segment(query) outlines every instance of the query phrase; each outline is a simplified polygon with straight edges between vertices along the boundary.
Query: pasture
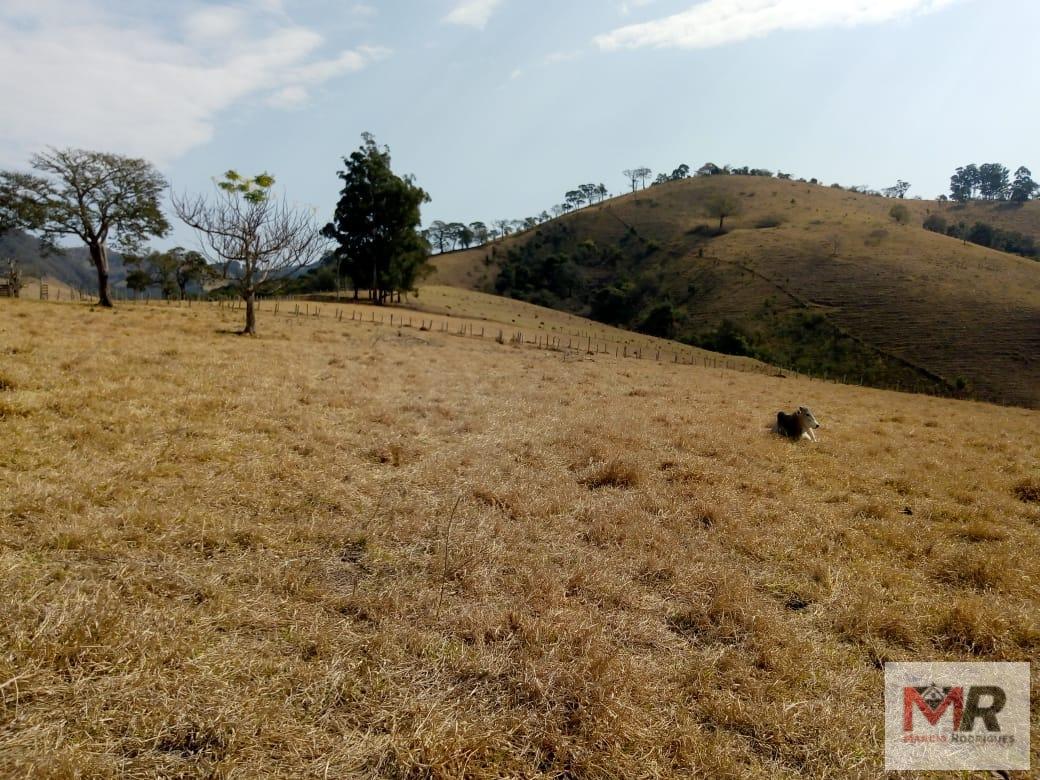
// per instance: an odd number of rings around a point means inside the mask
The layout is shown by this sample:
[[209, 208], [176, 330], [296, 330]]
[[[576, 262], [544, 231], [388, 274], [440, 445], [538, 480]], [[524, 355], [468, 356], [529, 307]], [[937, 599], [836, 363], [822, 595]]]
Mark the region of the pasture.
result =
[[[242, 313], [219, 308], [124, 305], [106, 312], [83, 305], [0, 300], [0, 768], [1, 775], [63, 777], [563, 777], [870, 778], [882, 776], [882, 664], [887, 660], [1037, 660], [1040, 638], [1040, 412], [750, 373], [539, 348], [381, 324], [260, 314], [258, 340], [235, 337]], [[823, 424], [816, 444], [792, 444], [765, 430], [778, 409], [809, 405]], [[1040, 697], [1033, 696], [1033, 726], [1040, 724]]]

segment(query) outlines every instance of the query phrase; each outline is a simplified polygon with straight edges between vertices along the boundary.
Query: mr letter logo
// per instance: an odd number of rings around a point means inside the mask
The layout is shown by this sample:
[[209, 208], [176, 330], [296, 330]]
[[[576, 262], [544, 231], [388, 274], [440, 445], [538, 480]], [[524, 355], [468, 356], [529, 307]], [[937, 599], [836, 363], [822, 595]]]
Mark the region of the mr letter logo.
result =
[[[981, 717], [988, 732], [1001, 732], [997, 715], [1005, 706], [1007, 698], [1003, 688], [996, 686], [973, 686], [968, 689], [967, 703], [965, 703], [964, 689], [960, 687], [939, 689], [933, 685], [924, 687], [905, 686], [903, 690], [904, 695], [903, 712], [903, 731], [908, 734], [914, 731], [914, 707], [920, 711], [931, 726], [937, 726], [945, 711], [952, 706], [952, 733], [973, 733], [976, 719]], [[985, 697], [989, 697], [987, 707], [979, 703]]]
[[921, 769], [960, 770], [1013, 770], [1029, 768], [1029, 665], [1009, 663], [886, 663], [886, 769], [892, 771]]

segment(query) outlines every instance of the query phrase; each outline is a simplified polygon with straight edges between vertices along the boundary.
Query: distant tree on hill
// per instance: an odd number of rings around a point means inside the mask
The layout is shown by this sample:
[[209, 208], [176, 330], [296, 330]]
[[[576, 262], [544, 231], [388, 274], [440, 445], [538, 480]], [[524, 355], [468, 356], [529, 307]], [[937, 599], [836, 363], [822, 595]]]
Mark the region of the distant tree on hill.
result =
[[565, 202], [570, 205], [572, 209], [580, 208], [585, 202], [585, 195], [578, 189], [569, 191], [565, 195]]
[[487, 243], [488, 239], [488, 229], [485, 223], [480, 221], [476, 221], [469, 224], [469, 229], [473, 235], [475, 242], [479, 245]]
[[636, 191], [638, 181], [639, 181], [641, 169], [627, 169], [623, 171], [623, 175], [630, 181], [632, 192]]
[[468, 226], [462, 223], [452, 223], [454, 230], [454, 236], [458, 243], [462, 248], [467, 249], [473, 244], [474, 238], [474, 233]]
[[37, 234], [45, 246], [54, 248], [58, 239], [69, 237], [77, 238], [85, 244], [97, 273], [100, 306], [112, 307], [108, 252], [109, 240], [126, 251], [135, 251], [149, 236], [160, 237], [166, 235], [170, 226], [162, 212], [160, 201], [167, 182], [156, 169], [145, 160], [79, 149], [53, 149], [31, 158], [31, 165], [39, 174], [26, 174], [7, 171], [0, 172], [0, 192], [8, 204], [9, 216], [16, 217], [19, 225]]
[[1040, 187], [1031, 177], [1031, 172], [1028, 168], [1021, 166], [1015, 171], [1015, 177], [1010, 189], [1010, 200], [1017, 202], [1024, 202], [1032, 199]]
[[664, 173], [660, 173], [656, 178], [653, 183], [655, 185], [659, 185], [667, 183], [672, 180], [668, 175]]
[[[205, 196], [172, 195], [171, 201], [177, 217], [198, 233], [208, 253], [245, 303], [246, 308], [243, 335], [256, 335], [255, 301], [260, 286], [318, 260], [324, 252], [326, 244], [309, 211], [296, 209], [273, 195], [274, 178], [265, 172], [249, 179], [230, 169], [216, 184], [216, 192], [210, 199]], [[368, 257], [359, 250], [357, 257]]]
[[971, 164], [957, 168], [955, 173], [951, 177], [951, 195], [953, 200], [963, 202], [976, 199], [1023, 202], [1033, 197], [1037, 191], [1037, 184], [1032, 180], [1029, 168], [1019, 167], [1015, 172], [1015, 178], [1012, 182], [1009, 168], [999, 163], [987, 163], [980, 165]]
[[597, 187], [597, 194], [601, 203], [608, 195], [608, 190], [604, 184], [600, 183]]
[[696, 173], [699, 176], [712, 176], [724, 173], [723, 169], [713, 163], [709, 162], [701, 166]]
[[904, 225], [909, 223], [910, 219], [910, 212], [907, 206], [903, 204], [894, 204], [889, 211], [889, 216], [899, 224]]
[[718, 193], [709, 198], [705, 205], [707, 215], [711, 217], [716, 217], [720, 220], [718, 229], [721, 233], [724, 227], [724, 220], [729, 217], [737, 215], [743, 210], [743, 203], [738, 197], [725, 193]]
[[682, 180], [688, 178], [690, 173], [690, 166], [684, 163], [679, 165], [671, 174], [671, 180]]
[[911, 186], [908, 182], [899, 179], [896, 184], [891, 187], [885, 188], [882, 192], [885, 197], [903, 199]]
[[647, 167], [643, 167], [636, 169], [635, 173], [636, 173], [641, 183], [642, 186], [645, 190], [647, 179], [651, 178], [652, 173], [651, 169]]
[[966, 166], [958, 167], [952, 176], [950, 186], [952, 199], [961, 202], [972, 200], [976, 197], [981, 182], [978, 168], [974, 163]]
[[450, 237], [447, 223], [440, 220], [434, 220], [424, 232], [427, 240], [434, 246], [436, 246], [438, 252], [442, 253], [446, 250]]
[[585, 201], [590, 205], [594, 203], [598, 192], [598, 186], [592, 183], [581, 184], [578, 189]]
[[979, 166], [979, 194], [981, 198], [988, 200], [1006, 200], [1010, 189], [1010, 172], [1006, 166], [998, 163], [988, 163]]

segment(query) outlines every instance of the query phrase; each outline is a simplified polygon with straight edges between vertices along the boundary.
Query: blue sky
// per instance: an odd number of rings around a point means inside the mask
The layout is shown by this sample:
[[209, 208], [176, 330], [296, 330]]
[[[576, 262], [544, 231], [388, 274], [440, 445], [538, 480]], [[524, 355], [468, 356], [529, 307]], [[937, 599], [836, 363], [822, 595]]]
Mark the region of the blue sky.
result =
[[[179, 192], [205, 189], [213, 176], [232, 167], [244, 172], [272, 171], [288, 197], [330, 216], [338, 191], [337, 168], [367, 129], [391, 149], [397, 171], [414, 174], [433, 199], [423, 218], [466, 221], [527, 217], [560, 201], [566, 190], [589, 180], [623, 192], [622, 169], [646, 165], [656, 172], [709, 161], [778, 169], [825, 181], [885, 187], [902, 177], [914, 184], [910, 194], [932, 197], [946, 190], [952, 169], [966, 162], [996, 161], [1040, 169], [1038, 67], [1029, 38], [1040, 26], [1040, 4], [1029, 0], [431, 0], [178, 2], [94, 0], [1, 0], [0, 5], [0, 88], [6, 99], [0, 131], [0, 166], [24, 168], [28, 155], [47, 146], [77, 146], [144, 156], [158, 164]], [[180, 228], [169, 241], [190, 242], [190, 234]]]

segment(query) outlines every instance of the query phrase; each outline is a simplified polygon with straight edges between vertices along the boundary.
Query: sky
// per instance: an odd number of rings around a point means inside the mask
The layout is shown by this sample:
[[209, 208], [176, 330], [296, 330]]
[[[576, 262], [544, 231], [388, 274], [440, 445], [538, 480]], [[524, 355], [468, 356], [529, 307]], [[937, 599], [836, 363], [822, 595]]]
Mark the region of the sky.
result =
[[[0, 0], [0, 167], [25, 169], [32, 154], [48, 147], [77, 147], [144, 157], [164, 172], [176, 192], [205, 192], [224, 170], [274, 173], [282, 196], [328, 219], [337, 198], [342, 158], [358, 147], [366, 130], [390, 148], [396, 172], [413, 174], [432, 199], [423, 211], [424, 222], [520, 219], [549, 208], [579, 183], [603, 183], [615, 194], [627, 188], [622, 169], [645, 166], [657, 173], [708, 162], [768, 168], [822, 181], [882, 188], [907, 179], [911, 194], [932, 198], [948, 189], [949, 176], [959, 164], [993, 161], [1040, 170], [1039, 67], [1030, 38], [1040, 26], [1040, 3], [1030, 0], [293, 0], [194, 1], [190, 0]], [[194, 241], [187, 229], [179, 226], [160, 246]]]

